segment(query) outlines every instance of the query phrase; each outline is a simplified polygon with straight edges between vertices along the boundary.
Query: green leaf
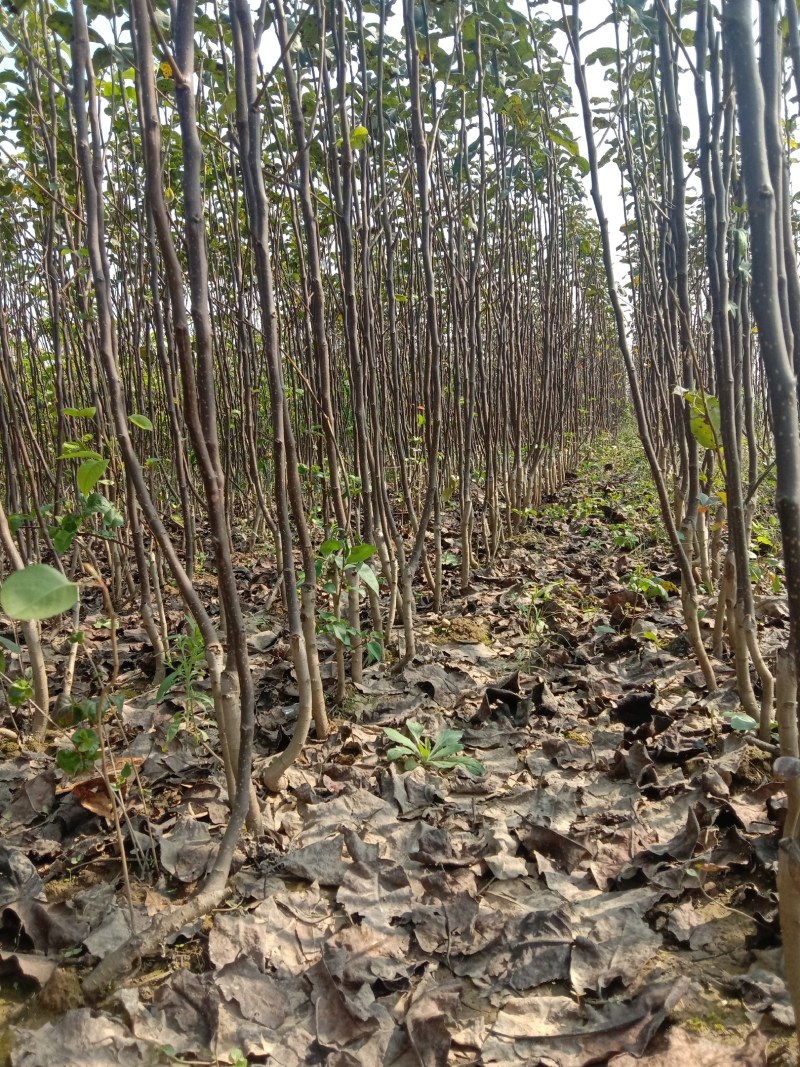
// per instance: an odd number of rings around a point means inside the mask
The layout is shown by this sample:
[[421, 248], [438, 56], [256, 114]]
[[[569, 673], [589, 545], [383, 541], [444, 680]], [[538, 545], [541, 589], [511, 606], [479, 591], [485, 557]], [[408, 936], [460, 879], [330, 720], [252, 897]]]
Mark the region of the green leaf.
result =
[[417, 750], [417, 745], [406, 736], [402, 734], [398, 731], [391, 728], [384, 728], [384, 734], [399, 745], [403, 746], [406, 752], [409, 751], [416, 754]]
[[67, 42], [71, 40], [73, 33], [73, 17], [71, 13], [56, 11], [47, 18], [47, 25], [55, 33]]
[[221, 114], [227, 117], [235, 115], [237, 107], [237, 99], [235, 91], [231, 91], [225, 98], [220, 109]]
[[716, 442], [715, 437], [711, 427], [713, 425], [706, 416], [704, 412], [699, 412], [693, 409], [690, 415], [690, 426], [692, 433], [700, 445], [706, 449], [714, 449]]
[[169, 691], [173, 688], [180, 677], [179, 672], [175, 671], [165, 676], [160, 686], [156, 695], [156, 703], [160, 703]]
[[19, 708], [27, 701], [33, 698], [34, 692], [32, 684], [30, 680], [26, 678], [19, 678], [12, 682], [8, 688], [8, 698], [10, 705], [14, 708]]
[[166, 735], [165, 742], [168, 745], [176, 738], [183, 724], [183, 712], [177, 712], [172, 718]]
[[477, 775], [481, 775], [485, 774], [485, 767], [480, 761], [472, 757], [466, 756], [457, 757], [452, 761], [454, 765], [463, 767], [471, 773]]
[[82, 495], [88, 496], [105, 472], [108, 466], [108, 460], [102, 460], [88, 459], [81, 464], [77, 472], [77, 482], [78, 488]]
[[57, 527], [51, 527], [50, 531], [54, 547], [60, 555], [66, 553], [72, 545], [80, 529], [83, 519], [82, 515], [76, 512], [64, 515], [60, 521]]
[[419, 723], [415, 721], [409, 720], [406, 724], [409, 733], [417, 744], [421, 746], [422, 742], [422, 736], [425, 728]]
[[82, 514], [99, 514], [102, 518], [104, 526], [112, 530], [117, 529], [124, 525], [124, 518], [117, 508], [106, 498], [101, 493], [93, 493], [87, 498]]
[[702, 448], [713, 449], [721, 438], [721, 418], [719, 401], [717, 397], [706, 393], [704, 398], [699, 392], [688, 391], [683, 395], [690, 406], [690, 430]]
[[758, 722], [750, 716], [745, 714], [733, 714], [728, 721], [733, 730], [746, 731], [753, 731], [758, 729]]
[[431, 758], [453, 754], [463, 748], [462, 742], [463, 732], [449, 729], [444, 731], [437, 737], [431, 753]]
[[320, 546], [319, 553], [321, 556], [326, 557], [336, 552], [341, 551], [344, 547], [341, 541], [331, 538], [324, 541]]
[[73, 749], [61, 749], [57, 751], [56, 761], [59, 768], [69, 775], [74, 775], [79, 773], [83, 768], [84, 762], [80, 753]]
[[129, 421], [134, 425], [143, 430], [148, 431], [153, 431], [153, 423], [148, 417], [140, 414], [131, 414], [129, 417]]
[[99, 751], [99, 738], [97, 734], [93, 729], [85, 728], [80, 728], [72, 734], [71, 739], [76, 749], [84, 755], [93, 759]]
[[354, 545], [349, 551], [345, 560], [345, 566], [356, 566], [368, 560], [376, 553], [377, 549], [374, 545], [363, 543], [364, 544]]
[[575, 162], [581, 175], [585, 177], [589, 174], [591, 167], [589, 161], [584, 157], [578, 154], [575, 158]]
[[352, 130], [350, 136], [350, 142], [353, 149], [358, 150], [364, 148], [369, 138], [369, 131], [363, 125], [359, 125]]
[[[392, 762], [401, 758], [408, 758], [409, 754], [409, 749], [398, 746], [396, 746], [387, 750], [386, 755], [387, 759]], [[416, 755], [416, 750], [414, 750], [414, 754]]]
[[379, 595], [379, 588], [378, 579], [374, 571], [369, 565], [365, 563], [358, 568], [358, 574], [361, 580], [372, 590]]
[[451, 732], [449, 730], [437, 737], [431, 751], [431, 759], [440, 759], [464, 750], [464, 747], [461, 742], [461, 737], [449, 737], [445, 735]]
[[564, 148], [571, 156], [575, 157], [579, 155], [579, 147], [576, 141], [562, 136], [552, 130], [547, 130], [547, 136], [552, 142]]
[[78, 585], [71, 582], [60, 572], [45, 564], [33, 564], [23, 569], [12, 573], [0, 589], [0, 605], [11, 618], [20, 621], [41, 620], [66, 612], [78, 602]]
[[96, 413], [96, 406], [88, 406], [90, 407], [78, 408], [71, 408], [73, 407], [64, 408], [64, 413], [65, 415], [77, 418], [93, 418]]
[[619, 54], [616, 48], [610, 47], [601, 47], [590, 54], [585, 61], [585, 65], [591, 65], [598, 62], [605, 66], [616, 66]]
[[87, 448], [83, 442], [64, 442], [61, 455], [58, 458], [62, 460], [79, 459], [90, 459], [101, 460], [103, 457], [97, 452], [91, 449]]

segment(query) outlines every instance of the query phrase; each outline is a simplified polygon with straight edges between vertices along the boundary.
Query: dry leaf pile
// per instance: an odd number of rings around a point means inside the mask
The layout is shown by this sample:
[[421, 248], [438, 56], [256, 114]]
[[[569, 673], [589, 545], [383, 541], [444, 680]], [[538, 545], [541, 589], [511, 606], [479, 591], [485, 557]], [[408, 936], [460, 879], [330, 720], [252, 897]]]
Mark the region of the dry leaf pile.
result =
[[[369, 669], [328, 741], [311, 744], [282, 796], [265, 798], [265, 839], [243, 840], [226, 907], [186, 930], [98, 1008], [83, 1005], [77, 975], [157, 912], [183, 897], [204, 875], [225, 818], [224, 778], [203, 744], [186, 731], [164, 744], [179, 699], [156, 706], [143, 693], [128, 700], [112, 733], [115, 759], [135, 763], [122, 830], [134, 887], [132, 909], [121, 892], [120, 863], [98, 781], [64, 780], [49, 753], [10, 754], [0, 765], [0, 1004], [8, 1020], [0, 1051], [14, 1067], [77, 1067], [185, 1062], [366, 1067], [657, 1065], [751, 1066], [786, 1062], [793, 1019], [780, 968], [774, 876], [784, 799], [767, 754], [728, 726], [723, 713], [737, 706], [730, 667], [717, 664], [725, 685], [708, 699], [682, 639], [676, 599], [650, 601], [629, 586], [626, 554], [614, 548], [603, 515], [575, 517], [572, 507], [585, 487], [575, 482], [563, 514], [542, 516], [467, 597], [450, 596], [444, 620], [419, 612], [424, 654], [397, 676], [384, 666]], [[254, 598], [252, 649], [259, 682], [259, 743], [265, 758], [282, 740], [295, 693], [279, 619], [259, 619]], [[400, 729], [408, 719], [422, 722], [431, 737], [448, 727], [463, 729], [465, 751], [483, 762], [487, 773], [408, 771], [386, 761], [385, 725]], [[145, 646], [133, 618], [122, 634], [123, 665], [133, 672]], [[658, 544], [647, 551], [649, 571], [668, 580], [669, 563]], [[242, 581], [256, 589], [269, 583], [260, 566], [242, 567]], [[776, 600], [769, 615], [777, 646], [783, 619]]]

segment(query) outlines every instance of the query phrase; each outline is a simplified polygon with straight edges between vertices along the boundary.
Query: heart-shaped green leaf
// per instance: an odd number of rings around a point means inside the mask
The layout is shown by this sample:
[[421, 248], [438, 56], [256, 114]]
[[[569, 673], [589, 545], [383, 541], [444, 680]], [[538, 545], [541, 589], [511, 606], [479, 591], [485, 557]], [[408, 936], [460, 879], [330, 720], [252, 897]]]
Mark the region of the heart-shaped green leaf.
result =
[[80, 466], [77, 472], [77, 482], [78, 488], [83, 496], [88, 496], [107, 469], [108, 461], [101, 459], [87, 459]]
[[88, 406], [90, 407], [78, 408], [74, 408], [70, 407], [64, 408], [64, 414], [76, 418], [93, 418], [96, 413], [96, 406]]
[[140, 414], [131, 414], [129, 417], [129, 421], [134, 425], [143, 430], [148, 431], [153, 431], [153, 423], [148, 417]]
[[78, 585], [71, 582], [60, 572], [45, 564], [33, 564], [11, 574], [0, 589], [0, 606], [14, 620], [25, 621], [46, 619], [67, 611], [74, 606], [78, 599]]
[[758, 728], [758, 724], [756, 720], [750, 716], [745, 714], [733, 714], [729, 720], [729, 724], [733, 730], [746, 731], [753, 731]]
[[377, 550], [374, 545], [363, 543], [352, 547], [347, 555], [345, 562], [345, 566], [356, 566], [363, 563], [374, 555]]
[[379, 594], [378, 578], [373, 570], [368, 564], [364, 563], [358, 569], [358, 574], [361, 580], [372, 590], [377, 594]]

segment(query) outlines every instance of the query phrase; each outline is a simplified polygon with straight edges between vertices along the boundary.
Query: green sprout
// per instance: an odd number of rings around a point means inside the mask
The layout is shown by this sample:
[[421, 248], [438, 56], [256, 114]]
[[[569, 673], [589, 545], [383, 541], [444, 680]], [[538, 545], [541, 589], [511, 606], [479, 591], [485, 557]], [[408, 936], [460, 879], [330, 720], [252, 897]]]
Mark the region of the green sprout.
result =
[[424, 727], [419, 723], [410, 721], [406, 724], [410, 738], [396, 730], [386, 727], [384, 731], [388, 738], [397, 743], [385, 753], [389, 761], [404, 760], [404, 770], [413, 770], [419, 765], [445, 770], [460, 766], [477, 775], [485, 774], [485, 768], [477, 759], [463, 754], [462, 731], [446, 729], [436, 739], [423, 735]]

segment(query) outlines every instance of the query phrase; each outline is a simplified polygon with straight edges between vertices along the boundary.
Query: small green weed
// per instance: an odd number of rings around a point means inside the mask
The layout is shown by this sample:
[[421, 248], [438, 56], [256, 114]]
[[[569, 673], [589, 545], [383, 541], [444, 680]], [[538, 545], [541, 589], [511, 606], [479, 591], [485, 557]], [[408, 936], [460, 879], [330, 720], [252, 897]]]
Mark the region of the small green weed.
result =
[[639, 546], [640, 542], [639, 535], [627, 527], [621, 524], [618, 524], [612, 527], [613, 531], [613, 540], [615, 547], [627, 551], [632, 550]]
[[478, 760], [463, 754], [462, 731], [449, 729], [442, 732], [435, 740], [424, 734], [424, 727], [419, 723], [411, 721], [406, 723], [409, 737], [392, 728], [384, 728], [384, 732], [388, 738], [397, 744], [385, 753], [389, 761], [403, 760], [405, 770], [412, 770], [420, 765], [442, 770], [462, 767], [477, 775], [485, 774], [485, 768]]
[[182, 729], [189, 728], [199, 740], [208, 740], [208, 735], [194, 720], [195, 713], [212, 706], [212, 697], [198, 686], [198, 682], [206, 675], [206, 651], [201, 632], [193, 620], [189, 620], [187, 632], [173, 636], [169, 662], [169, 670], [156, 694], [156, 703], [160, 703], [173, 690], [182, 688], [185, 695], [185, 707], [173, 716], [166, 737], [166, 744], [170, 743]]
[[[74, 701], [61, 711], [58, 723], [63, 726], [73, 725], [78, 727], [71, 735], [72, 748], [62, 748], [57, 751], [56, 762], [59, 768], [69, 775], [77, 775], [91, 770], [101, 754], [101, 741], [99, 732], [103, 719], [114, 707], [119, 715], [121, 712], [124, 698], [121, 692], [99, 698], [87, 698], [81, 701]], [[126, 765], [128, 769], [124, 776], [126, 779], [131, 772], [130, 766]]]
[[671, 583], [663, 581], [642, 571], [638, 571], [629, 577], [629, 587], [642, 594], [645, 598], [667, 600], [670, 592], [675, 590]]
[[548, 619], [544, 606], [560, 583], [552, 582], [539, 587], [533, 584], [526, 585], [514, 601], [514, 606], [523, 618], [526, 630], [526, 640], [528, 664], [532, 663], [536, 647], [540, 645], [544, 639], [549, 627]]
[[322, 590], [331, 597], [331, 610], [319, 609], [317, 632], [330, 635], [346, 649], [351, 649], [354, 637], [364, 641], [369, 663], [379, 662], [383, 656], [383, 634], [375, 629], [361, 632], [351, 626], [346, 616], [342, 614], [341, 606], [349, 574], [355, 576], [359, 584], [359, 595], [364, 596], [367, 587], [379, 595], [379, 579], [372, 567], [368, 562], [377, 552], [376, 546], [364, 543], [350, 546], [345, 539], [329, 538], [320, 546], [315, 566], [317, 579], [323, 579]]

